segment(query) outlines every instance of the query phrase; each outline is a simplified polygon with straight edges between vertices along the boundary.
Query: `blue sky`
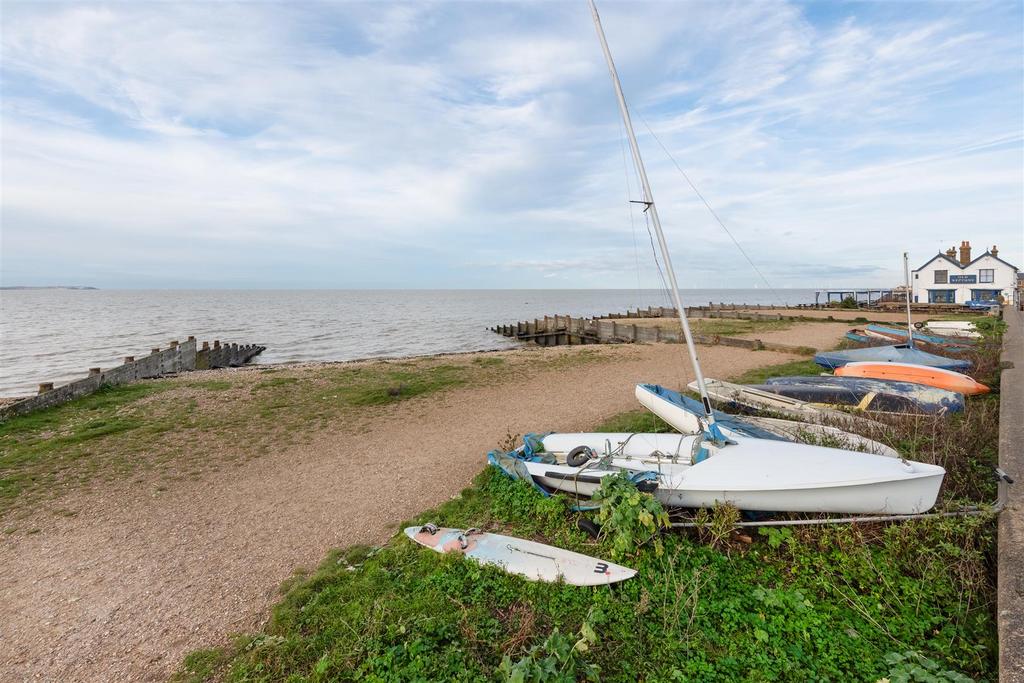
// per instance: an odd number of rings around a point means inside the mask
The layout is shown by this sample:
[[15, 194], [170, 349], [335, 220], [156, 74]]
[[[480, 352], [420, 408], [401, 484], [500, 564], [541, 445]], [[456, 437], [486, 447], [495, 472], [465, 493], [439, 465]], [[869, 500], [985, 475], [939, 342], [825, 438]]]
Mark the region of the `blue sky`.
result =
[[[255, 3], [4, 3], [2, 42], [2, 285], [83, 284], [105, 287], [630, 287], [659, 285], [642, 214], [627, 203], [639, 194], [626, 169], [622, 126], [586, 4], [579, 2]], [[916, 263], [967, 238], [978, 250], [997, 243], [1004, 258], [1024, 268], [1024, 79], [1021, 2], [599, 3], [630, 107], [683, 287], [752, 287], [763, 283], [677, 172], [663, 144], [702, 191], [774, 288], [891, 284], [900, 281], [900, 253], [907, 249]]]

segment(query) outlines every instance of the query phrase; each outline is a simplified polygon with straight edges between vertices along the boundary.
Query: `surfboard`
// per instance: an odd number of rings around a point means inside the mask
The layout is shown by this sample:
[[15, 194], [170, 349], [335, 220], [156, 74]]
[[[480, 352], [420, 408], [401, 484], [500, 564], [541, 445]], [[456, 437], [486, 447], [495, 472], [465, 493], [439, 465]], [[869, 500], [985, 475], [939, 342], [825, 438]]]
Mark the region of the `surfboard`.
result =
[[412, 541], [441, 553], [459, 553], [481, 564], [498, 566], [510, 573], [520, 575], [530, 580], [549, 582], [562, 581], [570, 585], [587, 586], [605, 585], [629, 579], [636, 574], [635, 570], [593, 557], [544, 544], [514, 537], [483, 532], [473, 529], [465, 530], [428, 525], [407, 527], [404, 532]]

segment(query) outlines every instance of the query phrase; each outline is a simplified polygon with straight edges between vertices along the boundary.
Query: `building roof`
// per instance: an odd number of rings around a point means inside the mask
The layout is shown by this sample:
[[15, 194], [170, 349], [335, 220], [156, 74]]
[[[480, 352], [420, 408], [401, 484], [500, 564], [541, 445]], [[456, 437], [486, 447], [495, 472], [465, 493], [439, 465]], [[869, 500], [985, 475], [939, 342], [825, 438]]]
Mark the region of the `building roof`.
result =
[[927, 261], [921, 266], [912, 272], [919, 272], [929, 265], [937, 258], [943, 259], [955, 267], [961, 270], [965, 270], [969, 268], [984, 257], [989, 256], [1016, 271], [1020, 270], [1018, 267], [1002, 259], [986, 250], [985, 252], [965, 265], [941, 252]]

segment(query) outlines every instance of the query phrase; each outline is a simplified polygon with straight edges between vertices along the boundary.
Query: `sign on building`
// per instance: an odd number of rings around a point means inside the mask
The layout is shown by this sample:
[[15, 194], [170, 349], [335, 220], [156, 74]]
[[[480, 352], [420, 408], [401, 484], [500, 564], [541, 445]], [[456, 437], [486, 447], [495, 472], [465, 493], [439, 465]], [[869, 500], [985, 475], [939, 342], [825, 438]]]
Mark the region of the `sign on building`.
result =
[[949, 275], [949, 284], [975, 284], [977, 281], [977, 275]]

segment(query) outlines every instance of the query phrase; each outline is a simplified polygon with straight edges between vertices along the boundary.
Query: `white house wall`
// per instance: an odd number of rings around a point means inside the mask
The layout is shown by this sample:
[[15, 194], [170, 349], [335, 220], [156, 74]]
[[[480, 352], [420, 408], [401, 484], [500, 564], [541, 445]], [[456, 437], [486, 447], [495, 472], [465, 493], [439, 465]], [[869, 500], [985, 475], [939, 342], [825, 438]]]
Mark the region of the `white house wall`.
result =
[[[999, 290], [1007, 302], [1015, 302], [1017, 271], [1005, 263], [988, 254], [984, 254], [966, 267], [937, 256], [919, 270], [913, 271], [912, 280], [913, 302], [929, 303], [929, 290], [953, 290], [955, 299], [954, 303], [963, 304], [972, 300], [973, 290]], [[993, 282], [988, 283], [981, 282], [981, 269], [993, 269]], [[948, 275], [946, 284], [935, 283], [935, 271], [946, 270]], [[948, 282], [960, 279], [974, 281], [960, 282]]]

